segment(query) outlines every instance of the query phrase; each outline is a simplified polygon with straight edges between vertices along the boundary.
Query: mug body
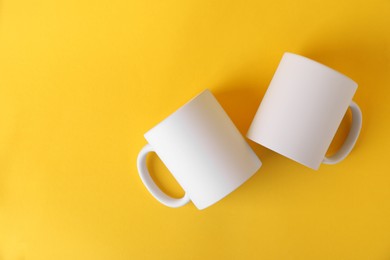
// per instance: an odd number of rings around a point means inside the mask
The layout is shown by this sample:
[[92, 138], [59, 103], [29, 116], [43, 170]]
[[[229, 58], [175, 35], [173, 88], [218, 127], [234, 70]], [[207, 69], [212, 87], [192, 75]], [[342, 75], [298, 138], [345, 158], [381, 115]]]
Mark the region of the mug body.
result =
[[311, 168], [318, 169], [337, 130], [357, 88], [357, 84], [353, 80], [334, 70], [313, 60], [291, 53], [285, 53], [278, 67], [256, 114], [247, 134], [248, 138], [272, 150]]
[[214, 204], [237, 188], [254, 174], [261, 167], [261, 162], [240, 133], [226, 113], [209, 90], [205, 90], [145, 134], [145, 138], [188, 195], [197, 208], [202, 209]]

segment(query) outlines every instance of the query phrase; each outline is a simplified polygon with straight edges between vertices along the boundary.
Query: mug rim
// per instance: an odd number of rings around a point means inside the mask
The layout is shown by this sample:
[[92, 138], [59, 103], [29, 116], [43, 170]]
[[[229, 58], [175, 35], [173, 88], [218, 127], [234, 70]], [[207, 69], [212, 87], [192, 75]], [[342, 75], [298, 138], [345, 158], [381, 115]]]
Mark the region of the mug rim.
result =
[[307, 62], [318, 65], [323, 68], [331, 71], [338, 75], [343, 77], [351, 81], [357, 86], [358, 86], [357, 82], [348, 76], [333, 68], [320, 62], [302, 55], [290, 52], [286, 52], [283, 54], [283, 58], [285, 56], [292, 56], [296, 58], [299, 58], [306, 61]]
[[212, 95], [211, 91], [210, 90], [206, 88], [201, 92], [196, 95], [189, 100], [178, 108], [173, 112], [156, 124], [144, 134], [144, 138], [145, 137], [150, 134], [149, 133], [153, 131], [161, 125], [167, 121], [171, 118], [172, 118], [177, 114], [179, 113], [191, 104], [197, 99], [201, 96], [207, 93], [209, 93]]

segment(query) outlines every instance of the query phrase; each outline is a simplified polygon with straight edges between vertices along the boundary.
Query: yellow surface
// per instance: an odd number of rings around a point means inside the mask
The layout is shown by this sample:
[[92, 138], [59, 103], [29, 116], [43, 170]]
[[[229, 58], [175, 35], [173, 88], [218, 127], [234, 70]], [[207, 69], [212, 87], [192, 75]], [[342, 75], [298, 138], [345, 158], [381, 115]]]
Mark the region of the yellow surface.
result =
[[[390, 259], [390, 0], [359, 1], [354, 0], [300, 1], [198, 1], [157, 1], [3, 0], [0, 4], [0, 259], [234, 259]], [[230, 196], [208, 209], [199, 212], [191, 203], [179, 209], [166, 208], [151, 197], [139, 179], [136, 167], [136, 156], [145, 143], [143, 134], [206, 87], [213, 92], [241, 131], [245, 133], [284, 51], [294, 52], [317, 60], [346, 74], [360, 84], [354, 99], [360, 105], [364, 115], [364, 125], [356, 147], [346, 160], [335, 166], [322, 165], [319, 171], [314, 171], [250, 142], [264, 165], [253, 178]], [[156, 173], [155, 179], [171, 194], [180, 196], [182, 191], [156, 156], [150, 156], [150, 166]], [[336, 150], [346, 134], [350, 118], [348, 114], [331, 149]]]

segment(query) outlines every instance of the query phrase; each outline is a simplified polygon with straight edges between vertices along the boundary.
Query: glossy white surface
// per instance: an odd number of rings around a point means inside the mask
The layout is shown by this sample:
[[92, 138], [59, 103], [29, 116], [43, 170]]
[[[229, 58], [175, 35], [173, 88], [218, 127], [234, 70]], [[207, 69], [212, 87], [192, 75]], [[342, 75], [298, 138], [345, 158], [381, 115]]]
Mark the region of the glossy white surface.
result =
[[345, 158], [352, 149], [360, 132], [362, 117], [361, 112], [357, 105], [351, 102], [358, 85], [353, 80], [334, 70], [310, 59], [290, 53], [285, 53], [278, 67], [256, 114], [247, 134], [248, 138], [276, 152], [314, 169], [318, 169], [325, 156], [327, 150], [349, 106], [351, 105], [354, 123], [349, 135], [342, 148], [334, 157], [325, 159], [325, 163], [335, 163]]
[[[198, 209], [202, 209], [214, 204], [237, 188], [254, 174], [261, 167], [261, 162], [210, 91], [206, 90], [200, 94], [145, 134], [145, 137], [150, 145], [140, 152], [138, 159], [138, 168], [142, 179], [145, 185], [155, 198], [167, 206], [175, 207], [183, 205], [190, 199]], [[178, 201], [163, 194], [150, 177], [145, 164], [145, 154], [154, 150], [182, 187], [186, 193], [185, 197]]]

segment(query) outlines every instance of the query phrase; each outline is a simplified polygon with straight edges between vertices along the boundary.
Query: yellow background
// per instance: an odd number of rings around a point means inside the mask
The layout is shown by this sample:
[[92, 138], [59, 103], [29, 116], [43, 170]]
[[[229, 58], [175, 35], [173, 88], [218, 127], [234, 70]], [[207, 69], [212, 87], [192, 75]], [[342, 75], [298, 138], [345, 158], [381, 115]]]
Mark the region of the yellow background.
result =
[[[299, 259], [390, 259], [390, 0], [358, 1], [354, 0], [288, 1], [214, 1], [204, 0], [130, 1], [122, 0], [102, 1], [68, 0], [52, 1], [0, 0], [0, 259]], [[361, 107], [364, 117], [362, 133], [354, 150], [346, 160], [336, 166], [322, 165], [319, 171], [314, 171], [251, 142], [250, 144], [262, 160], [263, 166], [255, 176], [227, 198], [200, 212], [191, 203], [179, 209], [172, 209], [159, 204], [147, 191], [139, 179], [136, 167], [136, 155], [146, 143], [143, 134], [205, 88], [212, 91], [244, 135], [284, 51], [301, 54], [341, 71], [360, 84], [354, 99]], [[152, 155], [148, 161], [157, 182], [171, 195], [180, 196], [183, 192], [157, 157]], [[350, 117], [348, 113], [330, 150], [337, 150], [348, 130]]]

